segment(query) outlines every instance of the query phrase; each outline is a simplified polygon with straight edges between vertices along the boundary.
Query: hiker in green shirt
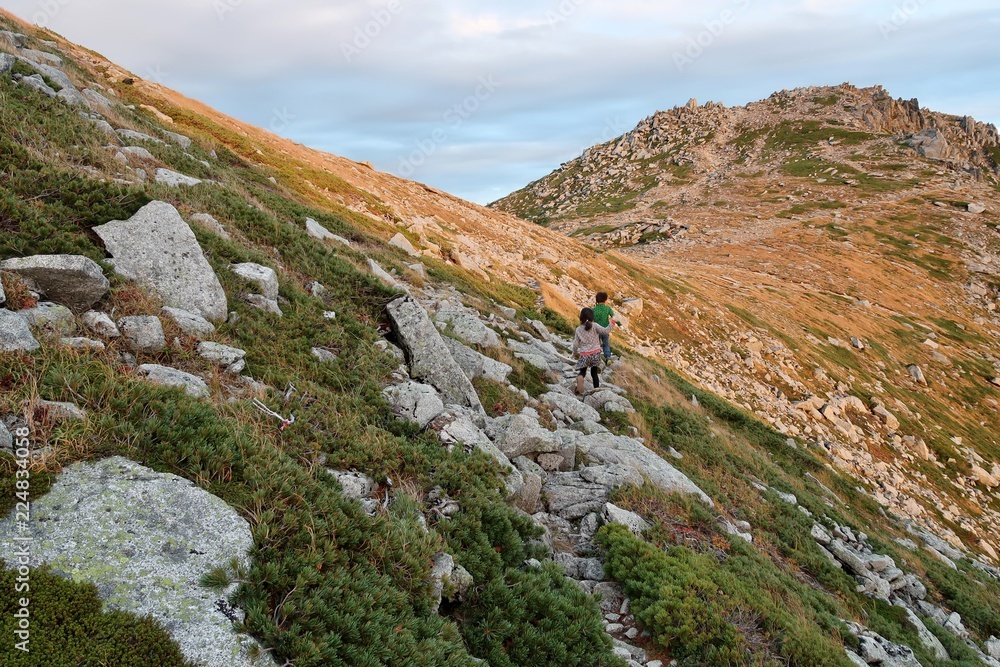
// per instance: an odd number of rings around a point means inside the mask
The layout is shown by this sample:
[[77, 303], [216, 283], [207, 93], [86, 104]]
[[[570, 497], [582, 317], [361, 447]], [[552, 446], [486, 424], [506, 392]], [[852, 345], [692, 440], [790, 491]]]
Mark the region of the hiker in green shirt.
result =
[[[607, 304], [608, 294], [604, 292], [600, 292], [596, 294], [596, 304], [593, 309], [594, 317], [594, 322], [604, 327], [608, 327], [614, 316], [614, 312]], [[599, 333], [600, 342], [606, 366], [611, 363], [610, 333]]]

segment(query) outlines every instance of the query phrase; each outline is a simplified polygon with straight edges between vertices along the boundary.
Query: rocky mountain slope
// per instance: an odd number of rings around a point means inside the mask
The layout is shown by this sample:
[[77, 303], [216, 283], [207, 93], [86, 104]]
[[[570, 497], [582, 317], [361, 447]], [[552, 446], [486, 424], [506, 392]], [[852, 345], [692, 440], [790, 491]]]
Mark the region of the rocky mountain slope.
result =
[[[649, 270], [650, 258], [597, 248], [536, 225], [278, 138], [134, 76], [90, 51], [0, 16], [0, 431], [0, 481], [5, 511], [0, 587], [25, 595], [0, 595], [2, 636], [17, 639], [0, 664], [421, 665], [951, 665], [1000, 664], [1000, 576], [986, 531], [992, 523], [989, 416], [971, 432], [970, 410], [945, 403], [886, 374], [883, 391], [866, 394], [866, 365], [842, 348], [806, 367], [814, 344], [806, 337], [781, 336], [734, 301], [728, 287], [712, 293], [676, 274]], [[614, 334], [621, 353], [599, 387], [574, 395], [568, 316], [610, 284], [630, 326]], [[969, 402], [967, 355], [991, 333], [942, 325], [926, 337], [953, 360], [953, 392]], [[924, 423], [967, 437], [950, 462]], [[979, 513], [949, 518], [951, 499]], [[922, 444], [942, 467], [906, 453]], [[720, 349], [730, 332], [743, 348]], [[891, 349], [857, 337], [880, 356]], [[923, 379], [943, 393], [928, 366]]]

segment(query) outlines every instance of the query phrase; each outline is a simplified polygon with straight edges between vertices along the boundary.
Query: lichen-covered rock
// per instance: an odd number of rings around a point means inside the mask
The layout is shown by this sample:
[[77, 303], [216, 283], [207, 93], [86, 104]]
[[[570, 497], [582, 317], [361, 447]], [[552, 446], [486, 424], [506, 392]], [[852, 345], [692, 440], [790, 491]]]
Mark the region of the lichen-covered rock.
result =
[[450, 352], [423, 307], [411, 298], [402, 297], [388, 303], [387, 310], [398, 336], [399, 341], [406, 352], [412, 376], [437, 388], [446, 403], [469, 407], [482, 413], [481, 403], [471, 382], [451, 356]]
[[606, 433], [598, 433], [579, 437], [576, 442], [578, 453], [590, 462], [604, 465], [613, 464], [627, 467], [667, 493], [682, 493], [695, 495], [708, 506], [714, 506], [713, 501], [685, 475], [635, 439]]
[[434, 318], [436, 322], [445, 324], [453, 334], [463, 341], [469, 344], [487, 348], [502, 348], [502, 344], [497, 333], [484, 324], [476, 313], [464, 307], [445, 303], [436, 312]]
[[84, 325], [93, 333], [103, 338], [119, 338], [121, 334], [117, 326], [107, 314], [97, 311], [87, 311], [81, 318]]
[[36, 255], [27, 257], [10, 259], [0, 263], [0, 269], [18, 274], [34, 290], [42, 293], [51, 301], [68, 307], [72, 310], [79, 313], [87, 310], [107, 293], [110, 284], [99, 265], [87, 257], [76, 255]]
[[422, 429], [444, 411], [444, 404], [435, 387], [411, 381], [400, 384], [391, 386], [383, 389], [383, 395], [389, 403], [393, 413], [397, 418], [411, 421], [417, 423]]
[[201, 184], [203, 180], [193, 177], [165, 168], [158, 168], [155, 173], [155, 178], [156, 182], [172, 187], [181, 187], [179, 186], [192, 187]]
[[161, 313], [176, 324], [185, 334], [195, 338], [201, 338], [210, 336], [215, 333], [215, 326], [209, 321], [197, 314], [181, 309], [166, 306], [161, 309]]
[[111, 262], [118, 273], [152, 290], [162, 298], [166, 305], [196, 313], [212, 321], [223, 321], [228, 315], [226, 295], [219, 281], [190, 228], [171, 204], [155, 200], [142, 208], [127, 221], [113, 221], [93, 228], [113, 258]]
[[39, 349], [40, 345], [32, 334], [27, 320], [20, 314], [0, 309], [0, 352], [29, 352]]
[[234, 265], [230, 268], [234, 273], [247, 280], [257, 285], [264, 297], [270, 300], [277, 300], [279, 291], [279, 283], [277, 275], [275, 271], [269, 267], [254, 263], [243, 263]]
[[459, 365], [470, 380], [481, 378], [501, 383], [506, 382], [508, 377], [513, 370], [511, 366], [486, 356], [474, 350], [455, 339], [446, 336], [442, 338], [451, 353], [453, 358]]
[[243, 298], [253, 308], [276, 315], [283, 318], [283, 313], [277, 301], [273, 299], [269, 299], [265, 296], [260, 294], [250, 294]]
[[147, 380], [155, 384], [182, 388], [189, 395], [195, 397], [208, 397], [211, 393], [207, 384], [200, 378], [191, 374], [172, 368], [154, 364], [143, 364], [136, 371]]
[[241, 349], [214, 342], [203, 342], [198, 345], [197, 350], [200, 357], [225, 369], [227, 373], [237, 375], [245, 369], [246, 365], [245, 357], [247, 352]]
[[352, 499], [361, 500], [369, 497], [375, 491], [376, 485], [374, 481], [368, 476], [362, 473], [328, 469], [327, 472], [338, 480], [342, 488], [344, 497]]
[[[233, 631], [233, 622], [215, 605], [221, 597], [198, 583], [205, 573], [236, 558], [246, 563], [246, 552], [254, 545], [248, 523], [223, 501], [176, 475], [156, 472], [119, 456], [100, 461], [72, 464], [59, 475], [50, 492], [32, 503], [32, 520], [29, 524], [33, 567], [48, 564], [56, 574], [94, 584], [108, 607], [153, 617], [165, 627], [189, 660], [215, 667], [242, 667], [252, 665], [248, 654], [256, 642]], [[0, 523], [0, 556], [13, 563], [14, 536], [20, 536], [12, 514]]]
[[622, 525], [635, 534], [640, 535], [651, 527], [642, 517], [635, 513], [625, 510], [610, 503], [606, 503], [601, 511], [601, 517], [605, 523], [616, 524]]
[[501, 417], [493, 421], [488, 432], [498, 447], [510, 458], [514, 458], [528, 454], [557, 452], [562, 445], [557, 436], [552, 432], [541, 427], [537, 418], [526, 414], [514, 414]]
[[160, 319], [155, 316], [131, 316], [121, 318], [116, 325], [134, 352], [154, 353], [163, 349], [166, 345], [165, 336]]

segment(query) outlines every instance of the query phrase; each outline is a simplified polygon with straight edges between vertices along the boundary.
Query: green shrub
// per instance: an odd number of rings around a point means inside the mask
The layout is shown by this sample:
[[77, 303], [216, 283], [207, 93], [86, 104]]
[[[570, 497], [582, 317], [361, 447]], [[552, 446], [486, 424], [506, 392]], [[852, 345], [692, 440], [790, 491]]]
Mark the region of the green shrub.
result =
[[43, 665], [47, 667], [102, 667], [106, 665], [125, 667], [193, 667], [193, 663], [185, 660], [178, 646], [163, 627], [153, 619], [119, 611], [103, 611], [96, 586], [70, 581], [42, 567], [33, 569], [30, 576], [30, 591], [23, 595], [29, 599], [30, 624], [29, 654], [14, 648], [16, 623], [14, 616], [20, 595], [15, 593], [16, 571], [0, 567], [0, 588], [5, 592], [0, 597], [0, 633], [4, 637], [5, 647], [0, 653], [0, 666]]

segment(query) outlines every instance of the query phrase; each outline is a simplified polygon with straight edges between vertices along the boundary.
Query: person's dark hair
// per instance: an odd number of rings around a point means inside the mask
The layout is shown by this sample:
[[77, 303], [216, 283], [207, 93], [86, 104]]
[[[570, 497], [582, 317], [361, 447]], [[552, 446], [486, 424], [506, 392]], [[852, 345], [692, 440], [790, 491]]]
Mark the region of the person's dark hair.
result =
[[586, 330], [590, 331], [593, 325], [594, 321], [594, 311], [590, 308], [582, 308], [580, 315], [580, 321], [582, 325], [584, 325]]
[[598, 292], [596, 295], [596, 302], [599, 303], [604, 303], [606, 302], [608, 298], [608, 294], [605, 292]]

